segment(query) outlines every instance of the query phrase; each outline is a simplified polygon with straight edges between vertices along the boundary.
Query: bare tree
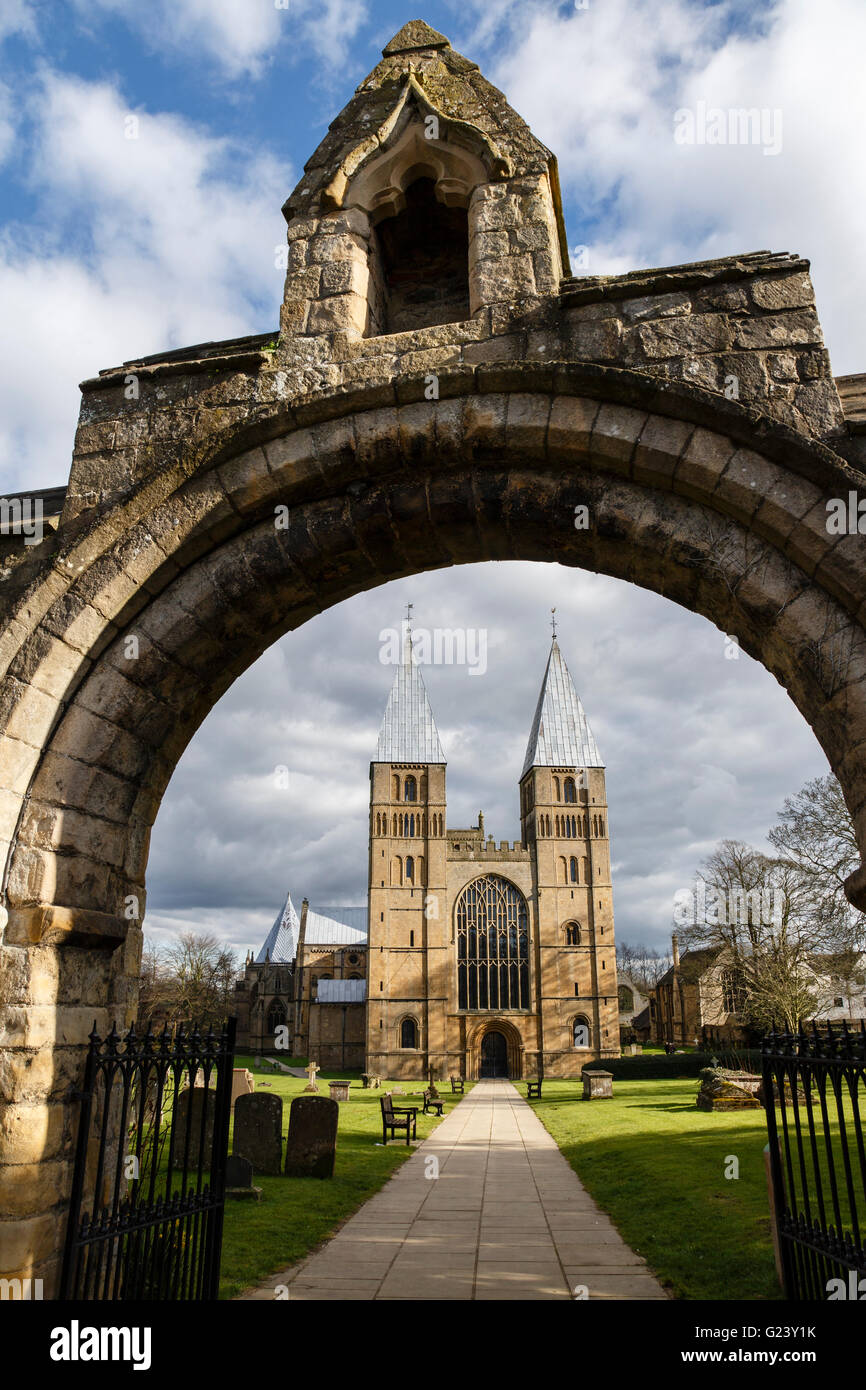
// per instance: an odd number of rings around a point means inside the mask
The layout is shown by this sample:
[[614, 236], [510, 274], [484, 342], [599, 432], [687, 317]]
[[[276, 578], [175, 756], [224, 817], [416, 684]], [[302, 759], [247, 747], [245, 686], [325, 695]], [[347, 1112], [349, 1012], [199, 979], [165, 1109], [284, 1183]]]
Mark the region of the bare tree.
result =
[[207, 1026], [215, 1025], [222, 1021], [230, 1010], [231, 997], [239, 968], [237, 957], [233, 951], [223, 946], [212, 933], [181, 932], [175, 942], [159, 953], [152, 950], [148, 958], [151, 1016], [157, 1013], [171, 1023], [187, 1021]]
[[668, 954], [649, 948], [642, 942], [634, 946], [624, 941], [617, 944], [617, 972], [627, 975], [644, 994], [654, 988], [672, 963], [672, 957]]
[[713, 948], [719, 951], [725, 991], [736, 998], [736, 1010], [745, 1022], [763, 1030], [773, 1026], [793, 1029], [815, 1010], [818, 1000], [815, 954], [835, 941], [836, 921], [822, 919], [815, 907], [809, 878], [790, 860], [771, 857], [739, 841], [725, 840], [704, 860], [695, 882], [693, 921], [681, 927], [681, 940], [687, 949]]

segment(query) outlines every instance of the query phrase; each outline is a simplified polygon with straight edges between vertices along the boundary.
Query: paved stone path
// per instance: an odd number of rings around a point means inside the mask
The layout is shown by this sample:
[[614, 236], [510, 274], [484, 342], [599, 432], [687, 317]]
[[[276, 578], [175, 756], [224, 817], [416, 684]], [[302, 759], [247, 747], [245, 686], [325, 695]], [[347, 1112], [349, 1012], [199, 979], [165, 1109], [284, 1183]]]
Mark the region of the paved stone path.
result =
[[[667, 1296], [642, 1259], [628, 1247], [588, 1194], [531, 1108], [508, 1081], [480, 1081], [378, 1193], [367, 1202], [318, 1253], [272, 1277], [242, 1298], [269, 1301], [279, 1285], [287, 1286], [289, 1300], [513, 1300], [574, 1298], [576, 1286], [585, 1286], [591, 1299], [661, 1299]], [[432, 1156], [438, 1160], [439, 1179], [426, 1177]]]

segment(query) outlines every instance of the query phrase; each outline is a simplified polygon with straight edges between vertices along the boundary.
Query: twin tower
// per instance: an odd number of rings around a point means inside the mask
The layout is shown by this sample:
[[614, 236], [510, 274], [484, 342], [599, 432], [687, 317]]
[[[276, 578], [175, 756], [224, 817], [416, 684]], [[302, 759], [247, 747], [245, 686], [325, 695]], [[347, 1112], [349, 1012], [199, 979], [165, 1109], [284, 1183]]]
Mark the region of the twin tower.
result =
[[485, 838], [484, 819], [468, 830], [450, 827], [447, 820], [446, 761], [420, 669], [407, 631], [371, 769], [366, 1036], [367, 1072], [393, 1078], [456, 1075], [490, 1077], [576, 1076], [589, 1060], [620, 1055], [608, 816], [603, 762], [555, 636], [552, 643], [520, 781], [521, 842], [512, 844]]

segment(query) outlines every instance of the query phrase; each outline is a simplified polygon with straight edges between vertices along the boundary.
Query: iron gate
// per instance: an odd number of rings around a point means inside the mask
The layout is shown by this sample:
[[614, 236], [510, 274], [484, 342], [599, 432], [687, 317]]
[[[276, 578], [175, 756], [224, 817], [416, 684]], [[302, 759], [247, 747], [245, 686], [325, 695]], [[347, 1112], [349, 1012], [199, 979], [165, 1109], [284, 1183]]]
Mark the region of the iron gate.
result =
[[767, 1121], [779, 1250], [785, 1297], [797, 1301], [823, 1301], [831, 1297], [857, 1297], [858, 1281], [866, 1275], [864, 1232], [866, 1225], [866, 1162], [861, 1104], [866, 1088], [866, 1022], [857, 1030], [827, 1024], [794, 1034], [769, 1033], [763, 1044], [763, 1093]]
[[92, 1032], [85, 1069], [74, 1171], [60, 1291], [62, 1299], [111, 1300], [209, 1300], [217, 1298], [221, 1246], [236, 1020], [231, 1018], [218, 1035], [180, 1028], [138, 1036], [133, 1025], [123, 1039], [114, 1027], [105, 1039]]

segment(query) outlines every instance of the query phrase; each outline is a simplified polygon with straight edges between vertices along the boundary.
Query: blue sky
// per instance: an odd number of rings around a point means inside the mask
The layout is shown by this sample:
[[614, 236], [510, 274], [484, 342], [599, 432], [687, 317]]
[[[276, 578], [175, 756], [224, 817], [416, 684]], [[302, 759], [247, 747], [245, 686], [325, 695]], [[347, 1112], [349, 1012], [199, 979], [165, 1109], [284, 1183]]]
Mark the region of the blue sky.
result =
[[[1, 0], [0, 37], [0, 489], [48, 488], [67, 479], [82, 379], [134, 355], [276, 327], [282, 286], [274, 255], [286, 235], [280, 208], [326, 129], [405, 20], [422, 16], [483, 70], [559, 157], [570, 246], [587, 246], [589, 273], [611, 273], [766, 248], [808, 255], [834, 372], [866, 370], [866, 261], [863, 256], [866, 5], [860, 0], [776, 0], [772, 3], [688, 0], [431, 0], [422, 7], [375, 0], [173, 0]], [[207, 925], [241, 949], [258, 944], [288, 888], [319, 902], [361, 901], [365, 882], [367, 769], [391, 676], [377, 661], [379, 630], [397, 622], [409, 599], [423, 625], [483, 627], [490, 633], [491, 671], [482, 681], [450, 668], [431, 668], [427, 682], [448, 755], [454, 823], [469, 823], [481, 806], [497, 839], [517, 835], [516, 783], [547, 651], [549, 607], [559, 608], [561, 642], [609, 767], [618, 932], [663, 945], [669, 934], [672, 897], [723, 834], [760, 843], [784, 797], [827, 768], [822, 752], [784, 692], [750, 659], [726, 660], [724, 636], [704, 620], [617, 581], [543, 566], [485, 566], [425, 576], [360, 596], [280, 642], [234, 686], [203, 726], [178, 768], [155, 826], [149, 873], [148, 929], [162, 939], [182, 925]], [[675, 112], [701, 103], [781, 112], [781, 147], [682, 147], [673, 138]], [[289, 795], [273, 787], [273, 767], [292, 768]]]

